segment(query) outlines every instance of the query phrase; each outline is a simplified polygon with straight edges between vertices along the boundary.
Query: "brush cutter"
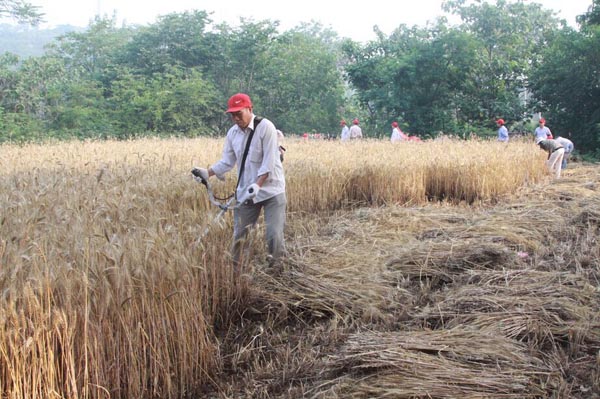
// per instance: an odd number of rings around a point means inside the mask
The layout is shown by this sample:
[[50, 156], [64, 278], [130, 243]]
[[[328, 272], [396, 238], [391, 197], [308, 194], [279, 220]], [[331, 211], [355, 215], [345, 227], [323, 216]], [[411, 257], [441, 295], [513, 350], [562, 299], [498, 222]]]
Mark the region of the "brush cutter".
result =
[[225, 203], [221, 202], [215, 197], [211, 186], [206, 176], [202, 176], [201, 170], [198, 168], [193, 168], [191, 172], [196, 181], [203, 184], [207, 189], [210, 203], [219, 208], [220, 210], [213, 218], [213, 219], [207, 226], [203, 232], [196, 241], [196, 246], [207, 235], [210, 230], [211, 226], [218, 222], [221, 218], [228, 210], [232, 210], [237, 208], [245, 202], [254, 198], [260, 189], [260, 187], [256, 184], [251, 184], [244, 192], [243, 197], [238, 200], [234, 194], [229, 199], [221, 199], [228, 201]]

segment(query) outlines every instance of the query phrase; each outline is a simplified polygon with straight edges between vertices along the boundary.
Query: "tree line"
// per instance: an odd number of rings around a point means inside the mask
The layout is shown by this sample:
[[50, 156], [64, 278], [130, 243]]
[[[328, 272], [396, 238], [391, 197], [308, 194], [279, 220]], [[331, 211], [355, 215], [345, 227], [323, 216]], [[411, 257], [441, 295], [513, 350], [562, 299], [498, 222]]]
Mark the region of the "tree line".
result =
[[360, 118], [364, 133], [370, 137], [389, 136], [391, 121], [398, 121], [403, 130], [427, 138], [443, 133], [462, 137], [495, 135], [495, 119], [504, 118], [511, 132], [532, 132], [540, 113], [555, 133], [571, 137], [580, 151], [600, 155], [600, 0], [594, 0], [586, 13], [578, 17], [579, 29], [573, 29], [539, 4], [498, 0], [494, 4], [479, 0], [448, 0], [443, 3], [444, 12], [460, 17], [461, 23], [452, 25], [443, 17], [422, 27], [401, 25], [387, 36], [375, 27], [376, 39], [364, 44], [345, 38], [313, 21], [280, 33], [278, 21], [241, 19], [239, 25], [214, 24], [208, 12], [200, 10], [164, 15], [148, 26], [117, 26], [115, 18], [96, 18], [84, 31], [70, 32], [51, 41], [42, 56], [23, 58], [7, 52], [0, 56], [0, 142], [42, 140], [50, 138], [130, 138], [145, 135], [223, 135], [231, 123], [223, 111], [228, 96], [243, 91], [252, 96], [257, 114], [268, 116], [284, 132], [300, 134], [304, 132], [337, 133], [340, 119]]

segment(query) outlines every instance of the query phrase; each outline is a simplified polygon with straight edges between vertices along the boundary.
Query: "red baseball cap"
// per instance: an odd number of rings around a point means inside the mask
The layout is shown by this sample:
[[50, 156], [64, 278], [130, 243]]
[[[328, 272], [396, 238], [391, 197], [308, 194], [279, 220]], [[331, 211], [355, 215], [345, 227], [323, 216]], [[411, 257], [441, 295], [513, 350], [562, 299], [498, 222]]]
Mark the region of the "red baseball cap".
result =
[[354, 119], [353, 122], [353, 124], [358, 125], [359, 124], [359, 120], [358, 119]]
[[343, 119], [340, 123], [341, 126], [346, 125], [345, 119], [344, 121]]
[[540, 118], [539, 121], [539, 123], [545, 123], [546, 122], [544, 118]]
[[252, 108], [252, 103], [249, 96], [243, 93], [238, 93], [230, 97], [228, 101], [228, 108], [225, 113], [231, 113], [239, 111], [245, 108]]
[[496, 123], [502, 125], [506, 124], [505, 123], [505, 122], [504, 120], [500, 118], [500, 119], [497, 120]]
[[392, 127], [398, 127], [398, 123], [394, 121], [393, 123], [392, 121]]

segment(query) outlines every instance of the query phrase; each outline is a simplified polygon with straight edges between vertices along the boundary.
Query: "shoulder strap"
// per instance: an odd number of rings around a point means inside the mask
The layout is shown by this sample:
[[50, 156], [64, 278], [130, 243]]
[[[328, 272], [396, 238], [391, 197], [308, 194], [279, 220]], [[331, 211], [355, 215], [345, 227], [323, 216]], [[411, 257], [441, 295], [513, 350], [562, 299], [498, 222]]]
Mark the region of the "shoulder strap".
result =
[[242, 159], [240, 166], [240, 172], [238, 176], [238, 180], [236, 186], [236, 191], [239, 186], [244, 170], [247, 157], [247, 156], [252, 139], [257, 126], [263, 119], [262, 117], [255, 117], [254, 120], [254, 127], [251, 131], [247, 140]]

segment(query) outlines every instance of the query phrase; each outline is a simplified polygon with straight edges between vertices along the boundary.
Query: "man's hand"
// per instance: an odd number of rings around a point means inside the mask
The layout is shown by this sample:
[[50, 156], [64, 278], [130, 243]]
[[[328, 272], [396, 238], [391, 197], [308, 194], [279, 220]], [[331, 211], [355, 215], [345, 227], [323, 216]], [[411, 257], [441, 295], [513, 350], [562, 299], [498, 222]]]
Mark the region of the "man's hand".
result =
[[199, 178], [203, 181], [201, 182], [206, 185], [208, 183], [209, 175], [208, 170], [204, 168], [202, 168], [194, 167], [191, 172], [194, 176]]
[[238, 200], [241, 203], [243, 203], [254, 198], [260, 190], [260, 186], [258, 184], [254, 183], [247, 187], [244, 193], [242, 198]]
[[261, 188], [258, 184], [254, 183], [249, 186], [246, 191], [247, 198], [250, 199], [254, 198], [257, 195]]

